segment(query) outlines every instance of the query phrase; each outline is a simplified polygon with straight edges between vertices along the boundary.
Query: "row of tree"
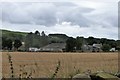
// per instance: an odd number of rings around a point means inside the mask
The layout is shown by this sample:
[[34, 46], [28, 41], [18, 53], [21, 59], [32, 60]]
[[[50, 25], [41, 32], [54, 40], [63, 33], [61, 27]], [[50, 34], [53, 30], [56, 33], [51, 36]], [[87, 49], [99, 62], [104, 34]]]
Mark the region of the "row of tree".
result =
[[35, 31], [35, 33], [30, 32], [30, 33], [27, 34], [24, 41], [25, 41], [25, 48], [27, 51], [29, 47], [34, 47], [39, 48], [44, 46], [48, 44], [49, 42], [48, 36], [46, 36], [46, 35], [43, 30], [40, 36], [40, 32], [39, 31]]
[[[26, 43], [25, 44], [25, 46], [23, 50], [26, 51], [27, 51], [29, 47], [37, 47], [38, 48], [47, 44], [48, 44], [48, 38], [44, 32], [43, 30], [41, 34], [39, 31], [35, 31], [34, 33], [31, 32], [26, 35], [25, 37], [21, 35], [21, 36], [25, 38], [23, 39], [21, 39], [15, 36], [13, 37], [12, 35], [10, 36], [5, 37], [7, 36], [5, 35], [3, 35], [2, 38], [2, 44], [1, 42], [2, 46], [1, 48], [4, 50], [18, 50], [19, 47], [22, 46], [22, 42]], [[12, 34], [13, 34], [15, 35], [13, 31]]]
[[69, 37], [66, 42], [66, 51], [71, 51], [69, 52], [76, 50], [81, 50], [82, 45], [86, 44], [87, 45], [100, 44], [102, 44], [102, 50], [106, 52], [107, 50], [108, 52], [111, 48], [115, 48], [116, 50], [120, 50], [120, 40], [115, 40], [117, 41], [113, 40], [112, 40], [104, 38], [101, 39], [92, 37], [86, 38], [82, 37], [78, 37], [74, 38], [73, 37]]
[[12, 39], [8, 39], [4, 37], [2, 37], [2, 49], [5, 50], [12, 50], [14, 47], [14, 50], [17, 50], [22, 44], [22, 42], [20, 40], [16, 39], [13, 41]]
[[[21, 35], [22, 39], [18, 39], [20, 38], [14, 36], [14, 37], [11, 38], [11, 37], [2, 36], [2, 49], [6, 49], [10, 50], [14, 48], [17, 49], [22, 45], [22, 42], [25, 42], [25, 50], [28, 50], [29, 47], [35, 47], [39, 48], [49, 44], [52, 43], [66, 43], [66, 51], [82, 50], [81, 49], [81, 47], [83, 44], [92, 45], [96, 43], [97, 44], [101, 44], [103, 45], [102, 50], [105, 51], [109, 51], [110, 48], [116, 48], [118, 51], [120, 48], [120, 40], [115, 40], [103, 38], [99, 39], [101, 38], [87, 37], [89, 38], [79, 37], [79, 36], [75, 38], [71, 37], [69, 37], [65, 34], [50, 34], [47, 36], [44, 32], [43, 30], [41, 33], [39, 31], [35, 31], [34, 33], [31, 32], [25, 35], [25, 37]], [[14, 33], [14, 32], [12, 34], [16, 35]]]

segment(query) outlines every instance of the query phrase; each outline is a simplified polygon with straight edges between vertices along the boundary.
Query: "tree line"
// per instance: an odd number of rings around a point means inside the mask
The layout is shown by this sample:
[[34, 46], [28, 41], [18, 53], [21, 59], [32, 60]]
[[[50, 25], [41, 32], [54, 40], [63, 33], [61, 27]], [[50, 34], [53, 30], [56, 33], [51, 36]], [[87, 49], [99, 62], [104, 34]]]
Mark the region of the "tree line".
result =
[[[47, 37], [43, 30], [41, 33], [41, 35], [39, 31], [35, 31], [34, 33], [31, 32], [27, 34], [24, 38], [23, 40], [23, 38], [21, 39], [17, 36], [18, 37], [14, 36], [14, 38], [12, 35], [8, 37], [4, 36], [2, 36], [2, 44], [1, 49], [4, 50], [18, 50], [18, 48], [22, 46], [22, 42], [26, 43], [25, 44], [24, 51], [28, 51], [28, 48], [31, 47], [37, 47], [38, 48], [48, 44], [48, 35]], [[20, 34], [19, 36], [21, 36]]]
[[104, 38], [99, 39], [101, 38], [87, 37], [89, 38], [79, 37], [79, 36], [75, 38], [71, 37], [69, 37], [66, 42], [66, 51], [71, 52], [73, 52], [75, 50], [83, 50], [81, 48], [83, 44], [89, 45], [98, 44], [102, 44], [102, 49], [104, 52], [108, 52], [111, 48], [115, 48], [116, 50], [120, 50], [120, 40], [116, 40]]
[[12, 50], [14, 47], [14, 50], [18, 50], [19, 47], [22, 46], [22, 42], [20, 40], [16, 39], [14, 41], [11, 39], [7, 39], [9, 38], [2, 37], [2, 49], [5, 50]]
[[25, 42], [25, 46], [24, 51], [27, 51], [29, 47], [34, 47], [38, 48], [42, 47], [51, 43], [66, 43], [66, 48], [65, 50], [69, 52], [71, 52], [75, 50], [81, 50], [81, 46], [84, 44], [90, 45], [97, 44], [102, 44], [102, 50], [104, 51], [108, 51], [112, 48], [115, 48], [116, 50], [120, 50], [120, 40], [116, 40], [104, 38], [96, 38], [92, 37], [92, 36], [87, 38], [81, 37], [79, 37], [79, 36], [75, 38], [67, 36], [66, 34], [52, 34], [46, 35], [44, 31], [41, 32], [41, 34], [38, 30], [33, 33], [33, 32], [28, 33], [24, 38], [21, 34], [20, 37], [21, 35], [22, 39], [17, 36], [17, 38], [14, 33], [14, 35], [11, 39], [11, 37], [2, 36], [2, 49], [5, 50], [11, 50], [13, 49], [18, 50], [19, 47], [22, 46], [22, 42]]

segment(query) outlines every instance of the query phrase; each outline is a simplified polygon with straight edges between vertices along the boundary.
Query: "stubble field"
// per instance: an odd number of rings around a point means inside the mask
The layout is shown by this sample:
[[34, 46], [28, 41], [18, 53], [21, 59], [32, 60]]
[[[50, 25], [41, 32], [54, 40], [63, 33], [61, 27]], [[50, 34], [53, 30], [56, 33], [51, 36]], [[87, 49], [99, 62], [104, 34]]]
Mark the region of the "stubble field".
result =
[[[58, 63], [59, 60], [60, 62], [60, 66], [56, 77], [68, 78], [69, 77], [74, 75], [78, 73], [82, 73], [88, 71], [88, 70], [92, 72], [93, 73], [99, 71], [103, 71], [110, 72], [114, 73], [117, 72], [118, 68], [118, 54], [117, 52], [111, 53], [63, 53], [45, 52], [3, 52], [2, 55], [2, 71], [3, 77], [5, 77], [9, 78], [11, 76], [11, 72], [9, 60], [7, 53], [8, 54], [12, 55], [11, 56], [13, 67], [13, 75], [16, 77], [20, 77], [20, 74], [24, 77], [28, 75], [35, 78], [47, 78], [45, 77], [49, 78], [54, 74], [56, 67]], [[28, 74], [23, 74], [23, 72], [25, 72]]]

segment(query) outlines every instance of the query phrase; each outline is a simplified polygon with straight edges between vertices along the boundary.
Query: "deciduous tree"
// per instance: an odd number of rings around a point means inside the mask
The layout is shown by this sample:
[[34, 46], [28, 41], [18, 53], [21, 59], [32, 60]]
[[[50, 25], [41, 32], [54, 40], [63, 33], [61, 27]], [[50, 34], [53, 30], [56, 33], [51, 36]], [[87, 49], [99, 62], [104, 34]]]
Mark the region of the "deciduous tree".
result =
[[19, 40], [17, 38], [14, 42], [14, 46], [18, 51], [18, 49], [22, 44], [23, 43]]
[[69, 37], [66, 42], [66, 51], [71, 52], [74, 50], [75, 50], [76, 42], [74, 38], [73, 37]]

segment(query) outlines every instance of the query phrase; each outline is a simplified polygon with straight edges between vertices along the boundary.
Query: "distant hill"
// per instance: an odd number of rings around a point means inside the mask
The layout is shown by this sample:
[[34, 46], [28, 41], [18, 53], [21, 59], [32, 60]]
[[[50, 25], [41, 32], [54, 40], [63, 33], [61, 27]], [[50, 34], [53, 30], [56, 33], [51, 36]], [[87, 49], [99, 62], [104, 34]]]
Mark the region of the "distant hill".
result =
[[0, 29], [1, 33], [2, 31], [2, 36], [13, 40], [18, 39], [22, 40], [23, 41], [25, 37], [28, 33], [24, 32], [19, 32], [6, 30]]
[[50, 34], [48, 36], [55, 37], [64, 38], [62, 39], [67, 39], [69, 37], [65, 34]]
[[24, 37], [27, 33], [28, 32], [24, 32], [12, 31], [8, 30], [0, 29], [1, 32], [2, 30], [2, 34], [9, 34], [13, 33], [19, 35], [23, 35]]
[[68, 38], [69, 37], [65, 34], [50, 34], [48, 35], [53, 43], [56, 42], [65, 42]]
[[[25, 38], [28, 33], [26, 32], [20, 32], [7, 30], [0, 29], [1, 32], [2, 30], [2, 36], [13, 40], [18, 39], [22, 41], [24, 41]], [[69, 37], [65, 34], [50, 34], [48, 35], [49, 39], [48, 38], [49, 42], [54, 42], [52, 43], [61, 42], [65, 42], [68, 38]]]

